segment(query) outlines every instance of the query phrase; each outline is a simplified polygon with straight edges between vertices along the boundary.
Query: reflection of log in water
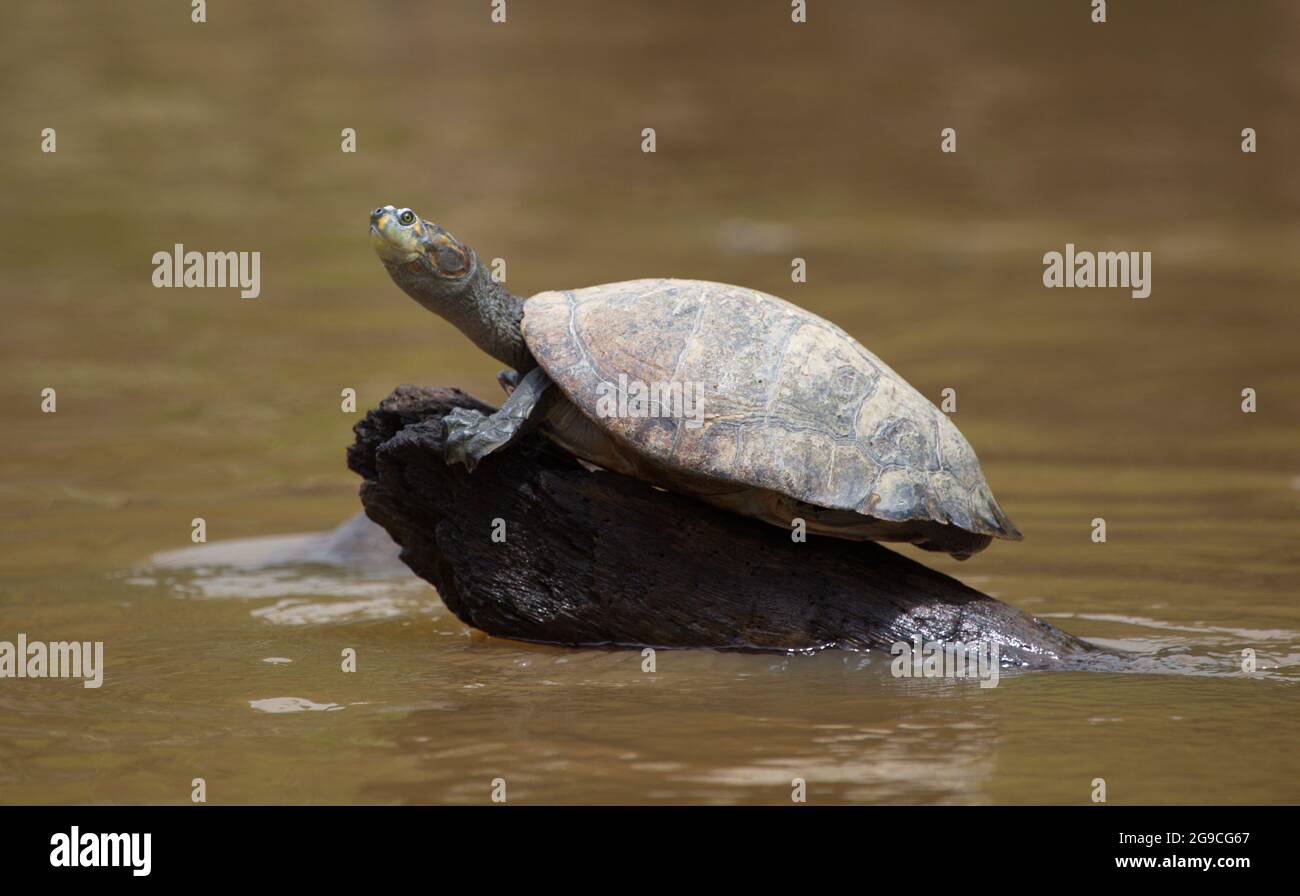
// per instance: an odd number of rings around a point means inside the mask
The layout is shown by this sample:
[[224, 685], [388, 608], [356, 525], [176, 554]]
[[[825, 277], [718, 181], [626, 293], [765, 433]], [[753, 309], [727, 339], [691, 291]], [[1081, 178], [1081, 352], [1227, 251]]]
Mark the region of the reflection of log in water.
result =
[[[454, 407], [492, 409], [459, 391], [402, 386], [357, 424], [348, 465], [365, 479], [360, 492], [367, 513], [402, 546], [402, 559], [418, 574], [435, 585], [447, 606], [465, 623], [500, 637], [573, 645], [634, 645], [792, 650], [830, 646], [859, 650], [913, 639], [998, 643], [1005, 657], [1040, 665], [1089, 648], [1073, 637], [879, 545], [816, 537], [795, 544], [787, 533], [610, 472], [591, 472], [535, 434], [484, 461], [472, 474], [442, 462], [442, 417]], [[496, 519], [504, 521], [505, 541], [492, 539]]]

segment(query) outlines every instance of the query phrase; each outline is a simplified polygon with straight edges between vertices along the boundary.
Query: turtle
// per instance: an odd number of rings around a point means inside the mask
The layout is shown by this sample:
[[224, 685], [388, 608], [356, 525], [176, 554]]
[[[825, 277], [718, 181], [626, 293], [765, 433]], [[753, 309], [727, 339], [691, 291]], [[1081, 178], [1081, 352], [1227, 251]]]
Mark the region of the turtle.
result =
[[780, 527], [846, 539], [907, 543], [965, 560], [998, 538], [1019, 540], [1023, 537], [992, 495], [973, 450], [947, 415], [840, 327], [786, 300], [745, 287], [698, 280], [654, 278], [539, 293], [525, 300], [506, 291], [471, 247], [408, 208], [385, 205], [370, 212], [370, 241], [393, 281], [419, 304], [449, 321], [484, 351], [511, 368], [499, 375], [508, 397], [491, 415], [461, 408], [444, 417], [444, 458], [472, 472], [480, 461], [534, 430], [591, 467], [614, 471]]

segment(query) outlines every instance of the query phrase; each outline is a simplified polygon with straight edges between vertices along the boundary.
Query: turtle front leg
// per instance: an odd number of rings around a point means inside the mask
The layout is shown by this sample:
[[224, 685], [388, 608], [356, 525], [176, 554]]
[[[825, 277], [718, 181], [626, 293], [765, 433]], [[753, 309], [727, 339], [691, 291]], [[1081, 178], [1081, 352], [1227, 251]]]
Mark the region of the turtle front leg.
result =
[[545, 414], [538, 412], [551, 381], [541, 367], [537, 367], [518, 381], [514, 389], [496, 412], [489, 416], [464, 408], [456, 408], [444, 418], [444, 456], [447, 464], [462, 463], [471, 472], [485, 456], [508, 445], [540, 423]]

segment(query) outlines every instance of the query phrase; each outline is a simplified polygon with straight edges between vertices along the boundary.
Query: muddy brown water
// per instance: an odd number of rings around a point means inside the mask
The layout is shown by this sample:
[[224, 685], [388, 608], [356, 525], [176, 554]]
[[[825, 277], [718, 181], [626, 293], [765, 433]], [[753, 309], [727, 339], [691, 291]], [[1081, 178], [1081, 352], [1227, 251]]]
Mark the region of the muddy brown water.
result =
[[[791, 778], [806, 778], [811, 802], [1086, 802], [1099, 776], [1112, 803], [1299, 801], [1300, 367], [1298, 124], [1300, 18], [1292, 4], [1147, 3], [1092, 26], [1080, 4], [821, 3], [795, 27], [784, 3], [511, 4], [507, 25], [491, 25], [485, 4], [296, 8], [227, 2], [193, 25], [184, 4], [7, 4], [0, 27], [1, 169], [0, 639], [103, 640], [108, 668], [100, 690], [63, 680], [0, 680], [0, 803], [183, 803], [202, 776], [212, 802], [483, 802], [500, 776], [512, 802], [788, 802]], [[955, 387], [956, 415], [1002, 504], [1028, 536], [961, 563], [912, 555], [1078, 635], [1149, 658], [1160, 673], [1008, 673], [997, 688], [894, 680], [879, 656], [661, 652], [653, 675], [634, 652], [569, 650], [482, 639], [451, 617], [428, 586], [392, 571], [320, 566], [151, 568], [151, 555], [188, 546], [192, 518], [205, 518], [210, 542], [328, 530], [357, 511], [356, 481], [342, 463], [354, 416], [339, 411], [340, 390], [354, 387], [363, 410], [401, 382], [456, 384], [496, 401], [495, 364], [389, 284], [365, 241], [366, 211], [387, 201], [411, 206], [508, 265], [509, 284], [520, 293], [662, 274], [737, 282], [784, 296], [839, 323], [933, 399]], [[261, 251], [262, 295], [151, 287], [151, 255], [180, 241], [189, 249]], [[1042, 254], [1066, 246], [1153, 252], [1152, 293], [1042, 287]], [[940, 128], [957, 129], [958, 153], [938, 153]], [[808, 259], [808, 283], [790, 283], [793, 256]], [[1257, 129], [1259, 153], [1240, 152], [1241, 128]], [[358, 152], [339, 152], [341, 128], [357, 129]], [[658, 152], [639, 151], [643, 127], [657, 128]], [[57, 389], [57, 414], [39, 412], [45, 387]], [[44, 127], [57, 130], [57, 153], [39, 152]], [[342, 649], [357, 651], [358, 672], [340, 673]], [[1258, 412], [1241, 413], [1242, 389], [1256, 389]], [[1107, 543], [1089, 538], [1096, 517], [1107, 520]], [[1241, 672], [1242, 651], [1256, 651], [1258, 672]]]

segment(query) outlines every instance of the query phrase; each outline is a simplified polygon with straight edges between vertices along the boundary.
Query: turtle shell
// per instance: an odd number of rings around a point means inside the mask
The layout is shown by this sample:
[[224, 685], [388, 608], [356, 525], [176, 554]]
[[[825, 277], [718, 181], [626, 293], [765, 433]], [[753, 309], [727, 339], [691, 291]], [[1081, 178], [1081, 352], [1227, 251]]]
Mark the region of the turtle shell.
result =
[[[972, 449], [947, 416], [841, 328], [780, 298], [742, 287], [694, 280], [648, 279], [538, 294], [527, 301], [521, 330], [534, 357], [574, 405], [621, 446], [660, 470], [765, 490], [822, 508], [851, 511], [886, 522], [932, 520], [981, 535], [1018, 539], [1022, 536], [994, 500]], [[681, 415], [611, 415], [608, 397], [632, 383], [680, 385], [698, 391], [702, 413], [696, 422]]]

